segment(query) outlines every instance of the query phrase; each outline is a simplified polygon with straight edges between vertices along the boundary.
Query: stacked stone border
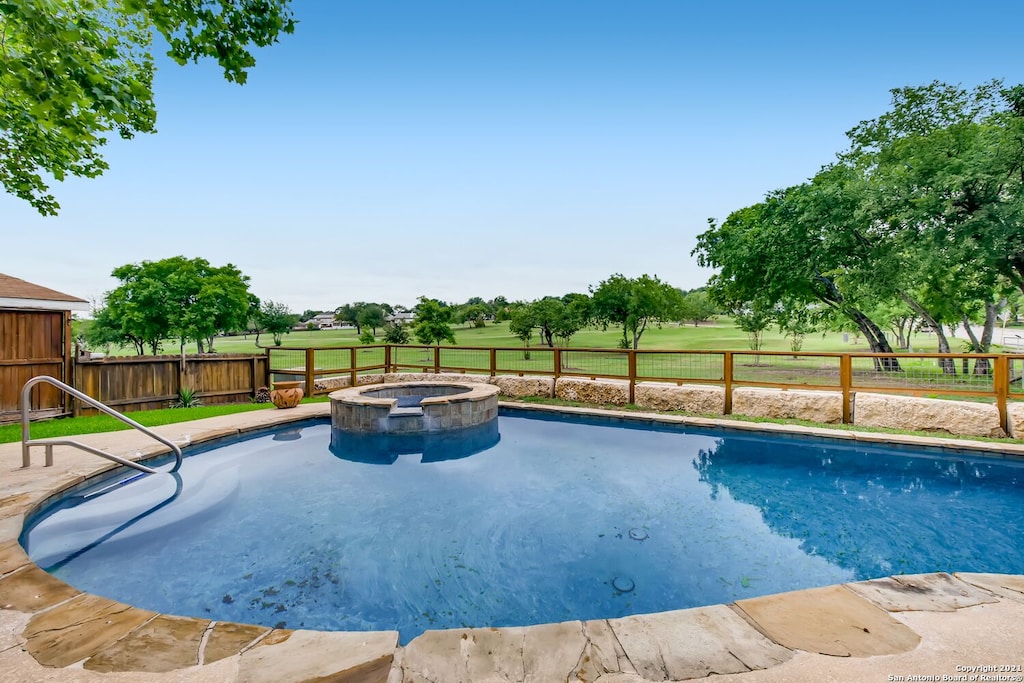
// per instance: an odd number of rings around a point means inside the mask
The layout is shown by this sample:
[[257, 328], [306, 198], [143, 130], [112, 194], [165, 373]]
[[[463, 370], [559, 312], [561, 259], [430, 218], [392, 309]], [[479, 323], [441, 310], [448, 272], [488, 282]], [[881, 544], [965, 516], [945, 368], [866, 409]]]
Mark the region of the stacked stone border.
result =
[[[998, 408], [994, 404], [855, 391], [850, 397], [851, 427], [876, 427], [900, 430], [944, 433], [957, 436], [1007, 437], [1024, 440], [1024, 403], [1008, 403], [1008, 431], [1001, 428]], [[502, 398], [542, 397], [607, 406], [623, 406], [629, 403], [629, 380], [503, 375], [493, 376], [458, 373], [406, 372], [359, 376], [359, 384], [389, 383], [414, 381], [477, 382], [497, 385]], [[732, 390], [732, 416], [739, 417], [803, 420], [831, 424], [842, 424], [843, 396], [840, 392], [752, 387], [737, 387]], [[725, 409], [725, 390], [722, 386], [657, 382], [636, 382], [634, 392], [634, 406], [655, 411], [673, 411], [706, 416], [722, 416]], [[317, 388], [322, 391], [348, 387], [351, 380], [347, 376], [317, 381]]]

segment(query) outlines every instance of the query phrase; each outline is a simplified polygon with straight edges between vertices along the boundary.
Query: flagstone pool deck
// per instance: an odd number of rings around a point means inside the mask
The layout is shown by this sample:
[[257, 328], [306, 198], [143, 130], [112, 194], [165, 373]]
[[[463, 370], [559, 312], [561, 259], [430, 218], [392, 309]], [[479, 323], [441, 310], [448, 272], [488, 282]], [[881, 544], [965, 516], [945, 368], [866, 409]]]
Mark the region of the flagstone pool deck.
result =
[[[738, 682], [1024, 680], [1024, 576], [963, 573], [898, 576], [742, 600], [729, 604], [614, 619], [520, 627], [429, 631], [400, 648], [397, 632], [322, 632], [279, 629], [159, 614], [83, 593], [47, 574], [31, 562], [17, 542], [26, 515], [47, 497], [109, 467], [104, 460], [67, 446], [54, 447], [54, 467], [43, 467], [43, 448], [34, 448], [31, 468], [21, 468], [21, 443], [0, 446], [0, 682], [215, 682], [472, 683], [494, 681], [638, 683], [726, 676]], [[698, 418], [531, 406], [530, 410], [561, 410], [711, 426], [807, 433], [875, 442], [911, 443], [1024, 457], [1024, 445], [885, 435]], [[165, 438], [196, 443], [299, 420], [329, 416], [330, 404], [320, 402], [286, 410], [257, 411], [156, 428]], [[88, 444], [131, 459], [161, 452], [162, 448], [137, 431], [126, 431], [75, 437]]]

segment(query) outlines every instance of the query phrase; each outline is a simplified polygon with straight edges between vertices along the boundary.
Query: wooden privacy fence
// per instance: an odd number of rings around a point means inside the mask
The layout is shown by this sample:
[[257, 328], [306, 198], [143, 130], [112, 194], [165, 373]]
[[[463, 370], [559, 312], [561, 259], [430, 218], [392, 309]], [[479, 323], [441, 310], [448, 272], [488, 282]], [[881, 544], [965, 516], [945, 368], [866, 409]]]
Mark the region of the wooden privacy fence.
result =
[[[73, 387], [120, 411], [165, 408], [177, 401], [182, 388], [193, 390], [203, 404], [248, 402], [258, 388], [267, 384], [267, 355], [221, 354], [205, 355], [118, 357], [78, 361], [75, 365]], [[97, 412], [73, 401], [72, 410], [75, 415]]]
[[494, 375], [539, 375], [628, 381], [630, 403], [633, 399], [637, 382], [668, 382], [678, 384], [722, 385], [725, 390], [725, 414], [731, 414], [733, 389], [740, 386], [833, 391], [843, 393], [843, 422], [850, 423], [850, 397], [857, 391], [992, 401], [997, 405], [1002, 425], [1006, 424], [1008, 399], [1024, 399], [1021, 376], [1024, 372], [1024, 355], [1011, 354], [865, 353], [702, 350], [633, 350], [532, 347], [483, 347], [396, 345], [372, 345], [356, 347], [304, 348], [276, 347], [265, 350], [269, 370], [275, 377], [305, 380], [305, 387], [314, 387], [313, 394], [329, 392], [325, 378], [348, 376], [352, 385], [360, 374], [403, 371], [472, 373]]

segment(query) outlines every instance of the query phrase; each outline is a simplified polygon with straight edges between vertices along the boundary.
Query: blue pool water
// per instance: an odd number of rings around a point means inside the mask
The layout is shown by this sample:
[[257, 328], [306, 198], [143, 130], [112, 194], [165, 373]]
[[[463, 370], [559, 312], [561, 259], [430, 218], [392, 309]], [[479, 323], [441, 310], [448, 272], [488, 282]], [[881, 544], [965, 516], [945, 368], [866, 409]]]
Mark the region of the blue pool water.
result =
[[110, 481], [66, 498], [31, 520], [21, 540], [36, 563], [81, 589], [160, 612], [283, 627], [331, 630], [399, 629], [403, 643], [429, 628], [521, 625], [575, 619], [605, 618], [718, 603], [765, 594], [894, 574], [943, 570], [1024, 573], [1024, 463], [922, 450], [893, 450], [833, 441], [722, 431], [641, 427], [633, 423], [563, 417], [534, 418], [513, 411], [499, 417], [500, 437], [485, 434], [478, 451], [454, 449], [450, 458], [396, 452], [368, 455], [342, 439], [332, 447], [328, 423], [293, 427], [187, 457], [178, 477], [161, 474], [114, 486]]

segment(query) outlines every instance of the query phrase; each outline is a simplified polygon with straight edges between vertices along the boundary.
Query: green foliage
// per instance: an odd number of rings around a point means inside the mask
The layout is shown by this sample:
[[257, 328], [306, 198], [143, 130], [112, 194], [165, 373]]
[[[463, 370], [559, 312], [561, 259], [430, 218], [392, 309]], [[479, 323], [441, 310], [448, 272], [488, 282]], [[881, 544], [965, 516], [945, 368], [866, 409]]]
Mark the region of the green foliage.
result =
[[520, 304], [512, 308], [509, 320], [509, 332], [521, 340], [526, 348], [524, 351], [524, 359], [528, 361], [530, 357], [529, 348], [536, 323], [531, 305], [527, 304]]
[[206, 259], [177, 256], [159, 261], [124, 265], [113, 270], [112, 275], [122, 283], [106, 295], [104, 306], [97, 311], [87, 339], [94, 346], [123, 343], [132, 345], [138, 354], [159, 352], [163, 339], [178, 338], [182, 347], [188, 339], [197, 342], [200, 352], [204, 352], [204, 344], [212, 353], [214, 336], [219, 332], [246, 327], [252, 298], [248, 290], [249, 279], [231, 264], [213, 268]]
[[638, 348], [639, 340], [649, 325], [678, 319], [682, 297], [678, 289], [660, 280], [657, 276], [651, 277], [646, 274], [634, 279], [627, 278], [620, 274], [615, 274], [592, 289], [592, 312], [595, 320], [605, 326], [612, 325], [621, 326], [623, 334], [622, 348]]
[[444, 341], [455, 344], [455, 335], [451, 328], [453, 313], [452, 309], [437, 300], [421, 296], [416, 307], [417, 322], [414, 331], [415, 338], [422, 344], [439, 344]]
[[258, 317], [258, 327], [270, 333], [275, 346], [281, 346], [283, 341], [282, 336], [289, 333], [294, 325], [298, 322], [299, 316], [292, 313], [287, 305], [269, 300], [262, 304]]
[[714, 316], [719, 313], [719, 308], [711, 300], [706, 291], [702, 290], [698, 290], [683, 295], [680, 304], [679, 315], [681, 321], [687, 321], [692, 322], [695, 327], [701, 322], [709, 320]]
[[390, 344], [408, 344], [410, 340], [410, 335], [404, 325], [400, 323], [390, 323], [385, 325], [384, 331], [383, 342]]
[[0, 94], [0, 181], [7, 192], [26, 200], [43, 215], [55, 215], [60, 208], [44, 177], [62, 181], [68, 176], [97, 177], [109, 167], [99, 152], [111, 132], [127, 140], [139, 133], [154, 133], [156, 114], [152, 90], [154, 66], [151, 48], [154, 33], [159, 33], [170, 43], [169, 55], [181, 64], [207, 56], [217, 60], [229, 81], [245, 83], [247, 69], [255, 64], [250, 49], [275, 43], [279, 34], [293, 32], [295, 23], [287, 0], [257, 0], [241, 3], [230, 0], [191, 0], [187, 3], [150, 0], [23, 0], [0, 3]]
[[385, 311], [383, 307], [377, 304], [366, 304], [359, 309], [356, 316], [356, 321], [359, 329], [366, 327], [372, 328], [372, 332], [371, 336], [375, 336], [377, 327], [382, 327], [385, 323]]
[[893, 90], [892, 109], [875, 119], [864, 121], [848, 133], [851, 145], [837, 162], [820, 170], [809, 183], [770, 193], [762, 203], [734, 212], [719, 226], [713, 220], [694, 251], [701, 265], [720, 269], [708, 285], [713, 298], [724, 304], [756, 300], [763, 306], [818, 303], [852, 323], [877, 352], [892, 352], [880, 329], [896, 320], [901, 345], [910, 319], [919, 318], [935, 329], [939, 352], [951, 350], [942, 328], [966, 320], [983, 321], [987, 329], [974, 347], [988, 350], [996, 305], [1001, 296], [1001, 281], [1011, 282], [1024, 292], [1024, 230], [1020, 229], [1024, 199], [1024, 120], [1019, 109], [1024, 87], [1004, 88], [996, 80], [971, 90], [939, 83]]
[[374, 344], [376, 340], [374, 333], [371, 330], [367, 329], [359, 337], [359, 342], [364, 345]]
[[377, 327], [382, 327], [386, 321], [386, 316], [393, 312], [391, 305], [365, 302], [356, 302], [338, 307], [335, 311], [336, 320], [347, 322], [356, 326], [356, 334], [362, 334], [364, 327], [371, 327], [375, 336]]
[[181, 387], [178, 392], [178, 400], [174, 403], [173, 408], [193, 408], [201, 406], [202, 402], [194, 388]]
[[[220, 404], [181, 409], [173, 408], [132, 412], [130, 416], [135, 421], [147, 427], [151, 427], [219, 416], [266, 409], [273, 406], [244, 403], [240, 404]], [[133, 428], [110, 415], [97, 415], [39, 421], [31, 424], [31, 438], [51, 438], [75, 435], [128, 430]], [[21, 424], [0, 425], [0, 444], [21, 441]]]
[[772, 320], [771, 313], [755, 304], [748, 304], [734, 310], [732, 313], [735, 324], [748, 335], [750, 350], [757, 351], [762, 350], [763, 340], [763, 333], [771, 326]]
[[[773, 317], [781, 334], [790, 340], [790, 350], [795, 353], [801, 350], [805, 336], [816, 330], [815, 312], [805, 304], [795, 304], [788, 300], [777, 305]], [[742, 328], [742, 324], [737, 320], [737, 324]]]

